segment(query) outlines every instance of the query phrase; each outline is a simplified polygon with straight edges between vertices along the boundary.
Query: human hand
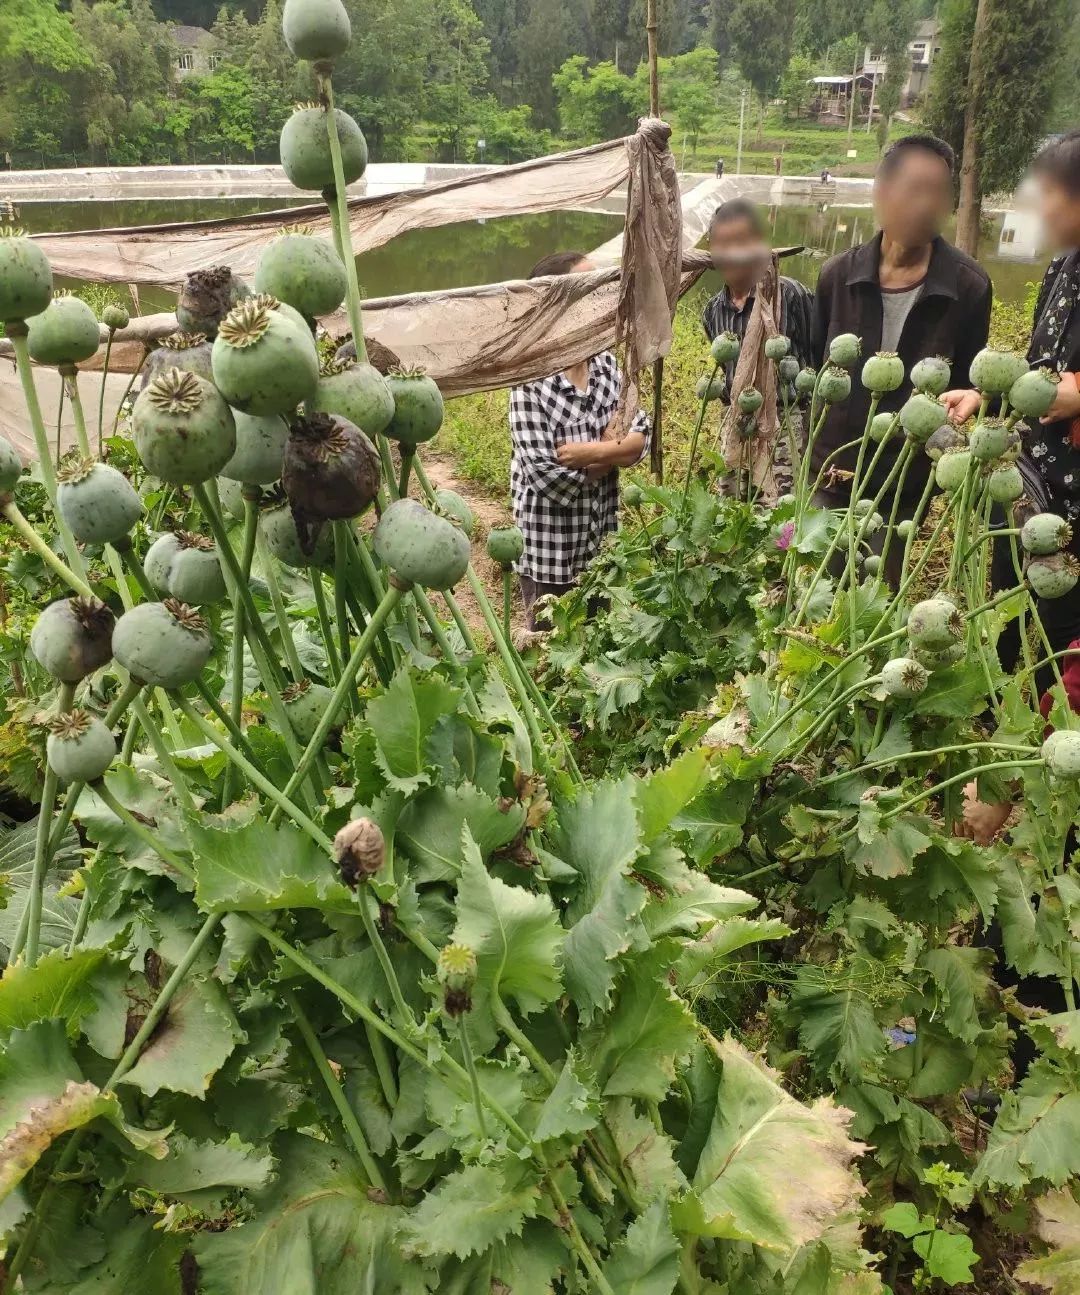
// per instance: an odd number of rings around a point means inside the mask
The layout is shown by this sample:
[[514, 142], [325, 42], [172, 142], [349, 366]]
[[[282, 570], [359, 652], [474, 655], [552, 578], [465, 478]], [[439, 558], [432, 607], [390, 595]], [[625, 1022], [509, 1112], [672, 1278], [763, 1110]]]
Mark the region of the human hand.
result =
[[981, 397], [977, 391], [964, 389], [956, 389], [944, 393], [941, 397], [942, 404], [946, 407], [950, 421], [957, 426], [961, 426], [978, 412], [981, 404]]
[[1011, 804], [986, 804], [978, 799], [976, 782], [966, 784], [964, 792], [964, 804], [961, 821], [956, 824], [954, 830], [955, 835], [972, 840], [979, 846], [989, 846], [994, 842], [1004, 827], [1012, 811]]
[[593, 464], [595, 457], [595, 446], [590, 442], [567, 441], [560, 444], [557, 448], [556, 454], [559, 463], [565, 467], [580, 469], [588, 468]]
[[1071, 420], [1080, 416], [1080, 393], [1076, 374], [1067, 372], [1061, 374], [1054, 401], [1047, 413], [1040, 421], [1044, 424], [1060, 420]]

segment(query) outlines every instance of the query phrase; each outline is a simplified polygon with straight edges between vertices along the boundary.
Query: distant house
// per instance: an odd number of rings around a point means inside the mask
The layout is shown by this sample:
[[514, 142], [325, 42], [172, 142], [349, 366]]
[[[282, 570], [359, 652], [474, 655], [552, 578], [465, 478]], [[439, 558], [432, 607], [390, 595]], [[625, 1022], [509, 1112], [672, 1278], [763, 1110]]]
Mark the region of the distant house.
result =
[[[940, 52], [940, 24], [936, 18], [923, 19], [917, 24], [915, 35], [908, 45], [909, 60], [906, 77], [901, 93], [901, 107], [908, 107], [925, 93], [928, 88], [931, 68], [936, 57]], [[869, 43], [864, 50], [862, 74], [880, 82], [887, 70], [887, 61], [881, 52], [875, 51]]]
[[175, 48], [174, 55], [174, 68], [179, 78], [195, 75], [207, 75], [215, 69], [220, 57], [214, 36], [207, 30], [196, 26], [176, 24], [171, 26], [171, 34]]

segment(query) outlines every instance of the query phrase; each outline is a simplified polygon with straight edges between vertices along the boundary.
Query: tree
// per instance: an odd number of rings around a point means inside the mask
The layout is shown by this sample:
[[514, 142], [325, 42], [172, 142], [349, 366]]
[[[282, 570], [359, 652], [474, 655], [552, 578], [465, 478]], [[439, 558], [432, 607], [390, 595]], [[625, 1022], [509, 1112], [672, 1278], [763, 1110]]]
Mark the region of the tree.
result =
[[809, 105], [814, 95], [812, 80], [815, 74], [815, 64], [813, 59], [805, 53], [797, 53], [792, 56], [781, 80], [780, 95], [784, 102], [784, 116], [789, 119], [798, 119]]
[[730, 30], [733, 54], [743, 76], [753, 89], [759, 100], [758, 141], [762, 140], [765, 109], [769, 100], [776, 94], [781, 77], [790, 59], [796, 7], [795, 0], [737, 0], [731, 12]]
[[0, 84], [0, 147], [6, 150], [31, 149], [43, 156], [57, 153], [61, 147], [75, 148], [82, 133], [72, 114], [72, 100], [94, 68], [93, 54], [78, 40], [70, 14], [60, 12], [56, 0], [25, 0], [19, 5], [0, 5], [0, 67], [4, 68]]
[[867, 36], [873, 48], [883, 52], [886, 62], [886, 72], [876, 88], [875, 98], [879, 114], [877, 133], [879, 149], [883, 149], [888, 138], [892, 116], [898, 108], [908, 69], [908, 48], [915, 25], [913, 0], [876, 0], [867, 17]]
[[659, 59], [660, 80], [668, 102], [674, 110], [679, 126], [690, 138], [693, 152], [696, 156], [699, 135], [717, 111], [717, 72], [718, 56], [715, 50], [705, 44], [677, 56]]
[[521, 98], [532, 107], [538, 123], [546, 129], [558, 126], [559, 112], [553, 78], [566, 61], [583, 43], [583, 34], [580, 27], [579, 16], [566, 0], [534, 0], [529, 8], [527, 22], [517, 31], [515, 40], [518, 61]]
[[935, 64], [926, 114], [926, 125], [951, 143], [961, 158], [956, 243], [973, 256], [977, 251], [984, 196], [1014, 188], [1047, 128], [1063, 46], [1060, 34], [1066, 24], [1069, 0], [950, 0], [944, 15], [941, 52]]
[[602, 62], [590, 68], [585, 57], [578, 55], [567, 60], [553, 78], [564, 131], [568, 134], [591, 139], [613, 139], [634, 132], [637, 119], [648, 108], [647, 83], [619, 72], [611, 62]]
[[432, 58], [423, 101], [426, 118], [434, 125], [441, 158], [454, 161], [464, 152], [464, 134], [472, 128], [478, 92], [488, 79], [486, 61], [489, 52], [487, 42], [481, 35], [482, 25], [467, 0], [438, 0], [434, 15], [436, 27]]

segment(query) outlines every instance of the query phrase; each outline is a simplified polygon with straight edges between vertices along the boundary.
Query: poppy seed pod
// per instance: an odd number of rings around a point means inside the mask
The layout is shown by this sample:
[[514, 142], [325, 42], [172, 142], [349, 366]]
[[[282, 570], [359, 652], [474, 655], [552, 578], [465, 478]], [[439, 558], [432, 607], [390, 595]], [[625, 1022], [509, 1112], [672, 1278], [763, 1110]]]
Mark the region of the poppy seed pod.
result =
[[362, 513], [376, 498], [380, 481], [380, 465], [377, 451], [364, 433], [345, 419], [328, 414], [316, 413], [293, 420], [283, 458], [282, 481], [293, 514], [304, 553], [313, 553], [318, 532], [325, 521], [349, 519]]
[[385, 841], [380, 827], [373, 820], [362, 817], [348, 822], [339, 830], [334, 839], [334, 848], [342, 881], [353, 889], [373, 877], [382, 869], [385, 859]]

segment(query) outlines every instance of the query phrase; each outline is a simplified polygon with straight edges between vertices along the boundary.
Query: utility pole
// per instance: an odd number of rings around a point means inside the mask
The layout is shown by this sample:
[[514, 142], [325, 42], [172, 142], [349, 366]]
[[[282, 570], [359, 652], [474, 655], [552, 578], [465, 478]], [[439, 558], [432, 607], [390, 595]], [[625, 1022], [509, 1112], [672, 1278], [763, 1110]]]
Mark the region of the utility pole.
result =
[[872, 76], [872, 87], [866, 126], [866, 133], [869, 134], [871, 130], [876, 93], [877, 81], [877, 76], [875, 72]]
[[660, 117], [658, 66], [657, 21], [656, 0], [647, 0], [646, 25], [648, 48], [649, 81], [650, 89], [650, 112], [653, 117]]
[[857, 50], [854, 63], [850, 88], [847, 131], [848, 146], [850, 147], [853, 133], [857, 78], [860, 61], [859, 51]]
[[736, 174], [740, 176], [742, 158], [747, 90], [745, 85], [741, 91], [740, 102], [740, 113], [736, 165]]

